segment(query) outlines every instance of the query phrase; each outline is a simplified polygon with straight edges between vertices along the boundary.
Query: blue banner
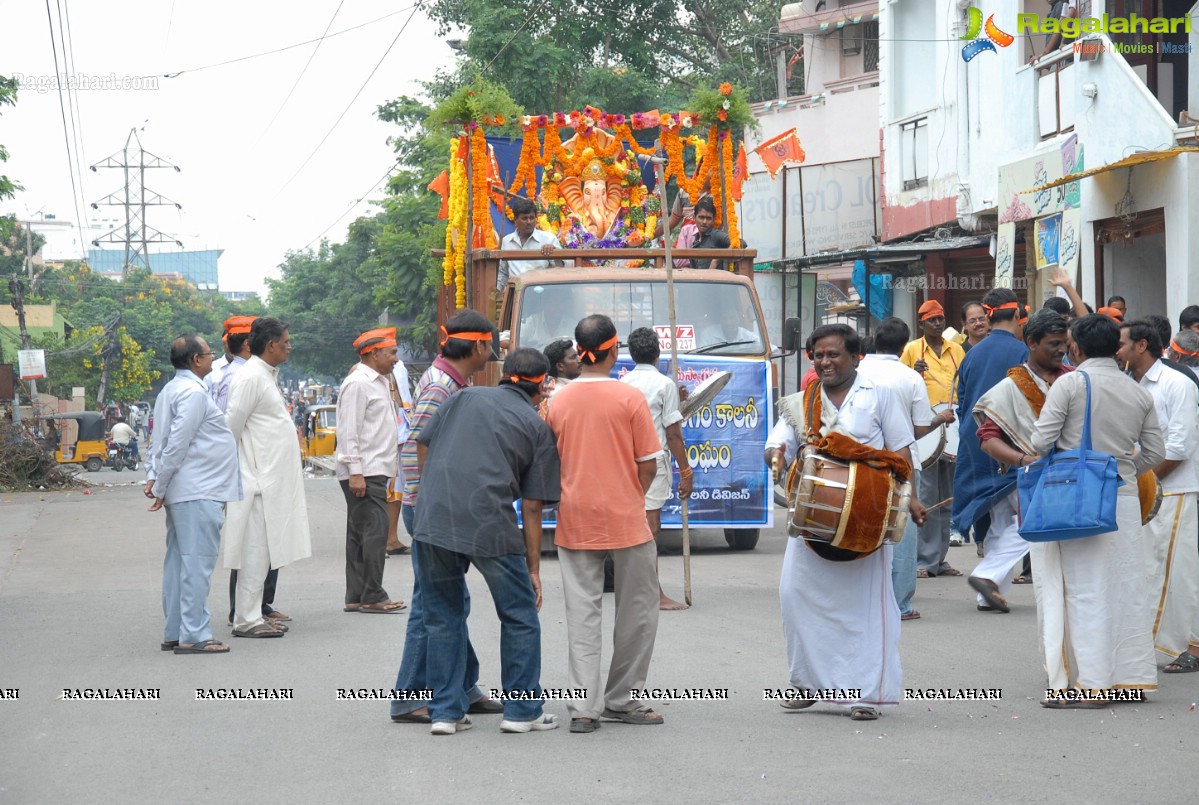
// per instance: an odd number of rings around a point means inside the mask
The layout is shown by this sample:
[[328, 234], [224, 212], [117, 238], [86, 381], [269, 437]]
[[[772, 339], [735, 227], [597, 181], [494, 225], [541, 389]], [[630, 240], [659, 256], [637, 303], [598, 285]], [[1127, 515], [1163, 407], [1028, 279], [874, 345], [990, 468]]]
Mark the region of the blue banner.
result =
[[[732, 372], [732, 378], [713, 400], [682, 423], [683, 437], [694, 479], [693, 492], [688, 502], [689, 526], [697, 528], [769, 528], [773, 526], [773, 487], [769, 469], [763, 461], [764, 447], [773, 419], [769, 363], [764, 360], [750, 360], [698, 355], [680, 355], [678, 381], [691, 390], [708, 378], [722, 371]], [[662, 528], [681, 529], [681, 504], [678, 494], [678, 471], [676, 467], [673, 472], [672, 492], [661, 512]], [[633, 362], [627, 355], [620, 357], [612, 375], [618, 379], [633, 368]], [[662, 359], [658, 370], [669, 376], [669, 359]]]

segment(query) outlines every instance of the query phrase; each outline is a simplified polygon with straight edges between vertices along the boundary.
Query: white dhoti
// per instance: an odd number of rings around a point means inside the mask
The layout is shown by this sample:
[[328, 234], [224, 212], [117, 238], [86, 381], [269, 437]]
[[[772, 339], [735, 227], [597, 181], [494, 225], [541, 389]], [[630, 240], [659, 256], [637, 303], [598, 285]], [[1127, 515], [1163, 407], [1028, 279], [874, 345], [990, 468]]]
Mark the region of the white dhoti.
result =
[[1117, 531], [1081, 539], [1031, 544], [1039, 629], [1049, 689], [1058, 690], [1077, 688], [1089, 690], [1131, 689], [1154, 690], [1158, 686], [1151, 631], [1153, 617], [1148, 605], [1148, 580], [1145, 569], [1140, 508], [1136, 495], [1121, 495], [1117, 502]]
[[[989, 529], [985, 537], [986, 548], [984, 557], [970, 575], [974, 577], [988, 579], [996, 584], [1001, 595], [1005, 597], [1009, 594], [1016, 571], [1031, 545], [1019, 535], [1018, 490], [1014, 488], [1009, 495], [996, 503], [990, 510], [991, 520]], [[978, 594], [977, 601], [980, 606], [988, 604], [983, 596]]]
[[1197, 493], [1184, 493], [1166, 496], [1156, 517], [1143, 528], [1148, 579], [1148, 604], [1153, 615], [1153, 638], [1157, 661], [1164, 665], [1185, 651], [1195, 638], [1196, 619], [1199, 615], [1199, 523], [1197, 519]]
[[780, 600], [790, 668], [790, 684], [797, 689], [859, 691], [851, 698], [833, 698], [830, 703], [846, 708], [856, 705], [876, 707], [895, 706], [901, 699], [902, 673], [899, 654], [900, 614], [893, 592], [891, 572], [893, 546], [889, 543], [864, 558], [848, 562], [832, 562], [819, 557], [800, 538], [790, 538], [786, 548], [780, 584]]
[[238, 631], [250, 630], [264, 621], [261, 613], [265, 579], [271, 568], [271, 560], [264, 509], [261, 495], [255, 495], [250, 501], [249, 514], [245, 522], [244, 537], [242, 543], [237, 583], [235, 593], [235, 604], [234, 629]]

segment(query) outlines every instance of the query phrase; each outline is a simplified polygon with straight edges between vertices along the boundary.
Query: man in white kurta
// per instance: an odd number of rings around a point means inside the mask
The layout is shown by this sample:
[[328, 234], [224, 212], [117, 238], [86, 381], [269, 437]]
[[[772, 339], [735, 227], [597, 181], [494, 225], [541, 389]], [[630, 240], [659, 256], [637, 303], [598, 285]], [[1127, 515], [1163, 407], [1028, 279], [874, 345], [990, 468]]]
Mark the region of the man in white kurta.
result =
[[244, 499], [228, 508], [222, 546], [224, 567], [239, 570], [233, 635], [240, 637], [280, 637], [283, 632], [263, 620], [261, 608], [264, 580], [270, 568], [283, 566], [312, 555], [299, 444], [296, 432], [278, 385], [278, 366], [286, 360], [290, 351], [290, 337], [285, 325], [273, 318], [260, 318], [254, 322], [251, 334], [251, 358], [236, 374], [229, 395], [227, 422], [238, 444]]
[[1199, 666], [1199, 657], [1183, 656], [1192, 645], [1199, 654], [1199, 636], [1193, 632], [1199, 612], [1199, 551], [1195, 542], [1198, 531], [1196, 500], [1199, 496], [1199, 477], [1194, 456], [1199, 446], [1199, 390], [1192, 380], [1161, 362], [1161, 343], [1148, 323], [1135, 321], [1121, 325], [1121, 350], [1117, 357], [1127, 363], [1133, 378], [1152, 396], [1165, 444], [1165, 459], [1154, 468], [1165, 495], [1156, 517], [1143, 527], [1149, 583], [1149, 609], [1154, 613], [1153, 634], [1157, 663], [1174, 674]]
[[[1117, 495], [1117, 531], [1081, 539], [1031, 544], [1039, 628], [1048, 686], [1053, 691], [1079, 690], [1104, 692], [1117, 689], [1153, 690], [1158, 686], [1151, 639], [1152, 615], [1148, 607], [1148, 586], [1136, 477], [1163, 460], [1164, 446], [1152, 397], [1119, 369], [1113, 357], [1119, 345], [1119, 330], [1114, 321], [1097, 313], [1076, 320], [1071, 329], [1076, 370], [1057, 379], [1049, 389], [1030, 444], [1038, 455], [1045, 455], [1055, 443], [1059, 451], [1079, 448], [1086, 409], [1086, 376], [1090, 379], [1092, 449], [1116, 457], [1120, 479], [1127, 481]], [[1104, 706], [1101, 702], [1049, 698], [1044, 706]]]
[[[902, 674], [899, 654], [900, 614], [892, 586], [892, 544], [888, 541], [878, 550], [862, 558], [845, 562], [828, 561], [815, 553], [802, 538], [790, 538], [786, 548], [780, 584], [780, 602], [790, 668], [790, 685], [798, 691], [835, 692], [824, 701], [850, 711], [854, 717], [877, 718], [877, 708], [896, 706], [902, 698]], [[889, 391], [850, 367], [851, 385], [838, 407], [825, 391], [825, 385], [836, 385], [837, 376], [820, 370], [822, 349], [836, 340], [844, 325], [825, 325], [814, 331], [809, 341], [821, 382], [821, 436], [837, 431], [870, 448], [891, 450], [907, 457], [914, 438], [911, 423]], [[799, 434], [804, 431], [802, 398], [797, 393], [779, 402], [784, 415], [768, 435], [767, 456], [782, 448], [785, 466], [796, 458], [800, 447]], [[856, 366], [857, 334], [853, 333], [848, 344], [841, 338], [841, 347]], [[828, 328], [834, 335], [817, 338]]]

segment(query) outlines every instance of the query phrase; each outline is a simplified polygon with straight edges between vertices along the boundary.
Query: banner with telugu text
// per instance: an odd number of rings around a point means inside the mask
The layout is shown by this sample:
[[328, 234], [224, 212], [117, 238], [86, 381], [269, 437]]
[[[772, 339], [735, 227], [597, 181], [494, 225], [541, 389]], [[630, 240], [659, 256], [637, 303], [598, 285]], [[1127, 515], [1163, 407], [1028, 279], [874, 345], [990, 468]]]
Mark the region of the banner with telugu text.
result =
[[[769, 528], [773, 526], [773, 484], [763, 458], [766, 439], [773, 422], [773, 412], [769, 364], [764, 360], [750, 360], [699, 355], [680, 355], [679, 382], [692, 390], [706, 379], [722, 371], [732, 372], [732, 378], [713, 400], [682, 423], [683, 437], [694, 479], [693, 493], [689, 500], [689, 526], [695, 528]], [[681, 503], [678, 496], [678, 468], [673, 470], [672, 493], [661, 511], [662, 528], [681, 529]], [[612, 373], [617, 379], [632, 369], [634, 364], [628, 356], [622, 356]], [[658, 368], [665, 374], [669, 374], [669, 357], [663, 357]]]

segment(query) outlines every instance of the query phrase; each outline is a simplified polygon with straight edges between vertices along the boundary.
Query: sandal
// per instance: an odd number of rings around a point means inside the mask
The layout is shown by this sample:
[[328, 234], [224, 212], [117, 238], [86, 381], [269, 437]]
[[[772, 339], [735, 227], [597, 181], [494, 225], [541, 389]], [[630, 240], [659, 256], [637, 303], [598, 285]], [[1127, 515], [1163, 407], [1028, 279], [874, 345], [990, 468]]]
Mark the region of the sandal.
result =
[[655, 725], [664, 723], [664, 717], [647, 706], [643, 706], [627, 711], [617, 711], [606, 707], [602, 713], [602, 717], [623, 722], [628, 724], [641, 725]]
[[851, 708], [850, 715], [851, 719], [857, 721], [877, 720], [879, 717], [879, 711], [873, 707], [861, 706], [855, 706]]
[[921, 617], [921, 613], [913, 609], [911, 612], [901, 615], [901, 621], [908, 621], [922, 618]]
[[816, 704], [817, 699], [813, 698], [791, 698], [780, 703], [780, 706], [791, 711], [796, 711], [806, 709]]
[[[285, 636], [283, 632], [264, 622], [257, 625], [247, 630], [240, 630], [234, 629], [232, 633], [234, 637], [253, 638], [279, 638]], [[176, 648], [176, 653], [180, 650]]]
[[226, 653], [230, 651], [230, 647], [216, 640], [207, 640], [188, 645], [180, 645], [173, 648], [173, 652], [178, 655], [191, 654], [211, 654]]
[[591, 733], [599, 729], [602, 725], [598, 719], [580, 717], [571, 719], [570, 730], [571, 733]]
[[1011, 612], [1007, 601], [1000, 593], [998, 587], [992, 580], [972, 576], [967, 579], [969, 586], [982, 596], [990, 608], [1005, 613]]
[[919, 579], [926, 579], [934, 577], [925, 569], [918, 569], [916, 572], [916, 577]]
[[955, 577], [959, 577], [964, 574], [960, 571], [951, 567], [945, 567], [939, 571], [938, 575], [941, 576]]
[[179, 645], [179, 640], [171, 640], [169, 641], [163, 641], [160, 645], [160, 649], [163, 651], [171, 651]]
[[1163, 668], [1163, 673], [1189, 673], [1199, 671], [1199, 657], [1187, 651], [1179, 655], [1170, 663]]
[[363, 604], [358, 607], [356, 611], [368, 614], [398, 614], [407, 609], [407, 604], [401, 601], [391, 601], [390, 600], [369, 604]]
[[1018, 575], [1012, 579], [1012, 584], [1032, 584], [1033, 580], [1031, 576]]

